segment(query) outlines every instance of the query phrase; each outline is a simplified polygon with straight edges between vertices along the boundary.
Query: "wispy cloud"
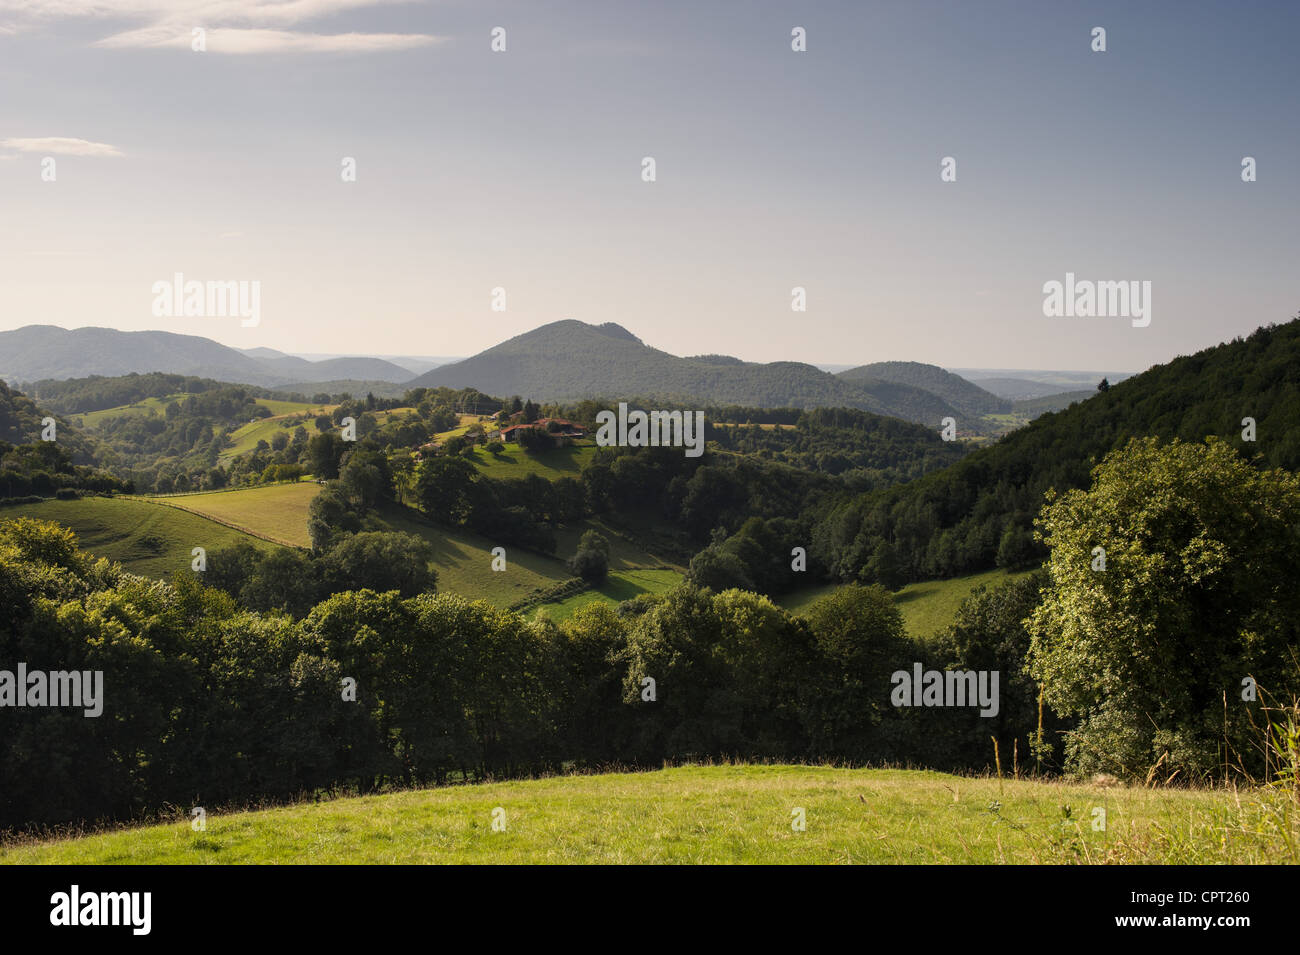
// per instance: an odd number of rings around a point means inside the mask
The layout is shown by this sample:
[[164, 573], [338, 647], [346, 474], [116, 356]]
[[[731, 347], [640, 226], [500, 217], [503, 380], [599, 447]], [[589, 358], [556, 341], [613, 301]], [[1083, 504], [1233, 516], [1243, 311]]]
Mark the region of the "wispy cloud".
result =
[[[407, 49], [434, 44], [438, 37], [421, 34], [319, 34], [267, 29], [245, 29], [217, 28], [206, 30], [205, 42], [206, 52], [233, 54], [258, 54], [274, 52], [304, 53], [370, 52]], [[103, 48], [191, 48], [192, 32], [188, 29], [181, 33], [152, 27], [118, 34], [98, 40], [94, 45]]]
[[74, 19], [135, 22], [139, 25], [95, 40], [93, 46], [112, 49], [191, 49], [194, 28], [204, 29], [206, 52], [231, 54], [380, 52], [409, 49], [438, 43], [442, 38], [424, 33], [322, 33], [288, 28], [347, 11], [417, 0], [0, 0], [0, 34], [11, 33], [51, 20]]
[[91, 142], [83, 139], [60, 137], [44, 137], [40, 138], [16, 138], [0, 139], [0, 147], [27, 153], [40, 153], [46, 155], [65, 155], [89, 157], [119, 157], [123, 155], [116, 147], [108, 144]]

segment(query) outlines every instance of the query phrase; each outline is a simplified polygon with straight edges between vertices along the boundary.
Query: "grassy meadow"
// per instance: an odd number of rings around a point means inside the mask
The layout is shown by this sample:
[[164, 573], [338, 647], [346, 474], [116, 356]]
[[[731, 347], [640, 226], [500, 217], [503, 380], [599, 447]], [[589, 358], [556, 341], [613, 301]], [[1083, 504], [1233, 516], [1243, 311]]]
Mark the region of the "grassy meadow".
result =
[[181, 401], [188, 397], [189, 393], [179, 393], [159, 398], [148, 398], [132, 404], [78, 414], [70, 416], [71, 420], [79, 426], [85, 428], [94, 428], [111, 419], [127, 416], [147, 417], [151, 415], [164, 416], [168, 404], [174, 401]]
[[252, 486], [248, 488], [177, 495], [153, 499], [158, 504], [186, 511], [288, 546], [310, 547], [311, 541], [307, 530], [308, 510], [311, 501], [321, 489], [320, 484], [305, 482]]
[[[779, 765], [713, 765], [673, 768], [650, 772], [567, 776], [401, 792], [225, 814], [208, 809], [206, 831], [194, 832], [187, 820], [56, 840], [13, 843], [0, 848], [0, 862], [10, 864], [298, 864], [563, 863], [978, 864], [1295, 862], [1295, 855], [1255, 794], [1234, 795], [1224, 791], [1132, 788], [1043, 781], [960, 777], [936, 772]], [[1295, 836], [1295, 815], [1280, 821]], [[1104, 809], [1105, 830], [1093, 828]]]
[[667, 567], [684, 573], [686, 567], [651, 545], [647, 546], [632, 541], [600, 518], [590, 518], [565, 525], [558, 529], [556, 534], [557, 554], [566, 559], [576, 553], [582, 535], [591, 529], [603, 535], [610, 543], [609, 570], [623, 570]]
[[457, 417], [459, 422], [458, 426], [447, 431], [436, 433], [432, 438], [437, 441], [444, 441], [449, 438], [464, 435], [475, 424], [480, 424], [490, 431], [495, 426], [493, 417], [488, 415], [459, 414]]
[[[894, 594], [894, 599], [902, 614], [906, 631], [915, 639], [924, 640], [946, 628], [953, 619], [960, 604], [978, 586], [983, 585], [992, 588], [1027, 572], [1009, 572], [999, 569], [950, 579], [918, 582], [907, 585]], [[797, 615], [805, 611], [819, 598], [835, 591], [840, 585], [831, 583], [801, 589], [774, 599], [778, 604], [788, 611]]]
[[539, 605], [534, 613], [538, 615], [544, 615], [559, 623], [581, 608], [594, 603], [606, 603], [612, 605], [647, 593], [658, 594], [668, 591], [681, 582], [683, 576], [677, 570], [661, 569], [632, 569], [611, 571], [605, 581], [599, 586], [560, 600]]
[[318, 414], [331, 412], [336, 405], [328, 404], [319, 404], [279, 399], [257, 398], [254, 403], [269, 409], [273, 416], [284, 416], [294, 414], [309, 414], [313, 417]]
[[119, 562], [131, 573], [164, 579], [179, 571], [189, 571], [192, 547], [202, 546], [210, 552], [246, 541], [262, 547], [274, 546], [233, 529], [179, 509], [163, 507], [139, 499], [90, 497], [84, 499], [61, 501], [55, 500], [0, 508], [0, 520], [22, 517], [53, 521], [70, 528], [77, 534], [81, 548], [97, 556]]
[[496, 606], [506, 607], [539, 589], [544, 589], [572, 577], [561, 561], [515, 548], [506, 547], [507, 570], [498, 572], [491, 571], [493, 542], [465, 529], [450, 529], [430, 523], [417, 511], [407, 508], [388, 507], [382, 510], [374, 522], [374, 529], [385, 529], [410, 533], [425, 539], [433, 548], [438, 591], [455, 593], [470, 599], [483, 599]]
[[1029, 571], [1013, 572], [998, 569], [949, 579], [918, 582], [907, 585], [895, 594], [895, 602], [902, 612], [906, 629], [914, 639], [924, 640], [945, 629], [953, 619], [960, 604], [977, 587], [981, 585], [992, 588], [1023, 575]]
[[291, 435], [294, 428], [300, 425], [306, 428], [309, 435], [315, 434], [314, 415], [310, 414], [302, 415], [294, 413], [259, 419], [244, 425], [230, 433], [229, 438], [232, 444], [221, 451], [218, 458], [219, 462], [226, 462], [240, 455], [249, 453], [255, 450], [259, 441], [265, 441], [269, 447], [275, 435], [282, 432]]
[[518, 479], [533, 473], [550, 481], [565, 477], [578, 478], [582, 467], [595, 456], [597, 449], [594, 444], [580, 444], [534, 453], [526, 453], [515, 443], [506, 443], [504, 451], [495, 455], [477, 446], [465, 456], [485, 476], [495, 479]]

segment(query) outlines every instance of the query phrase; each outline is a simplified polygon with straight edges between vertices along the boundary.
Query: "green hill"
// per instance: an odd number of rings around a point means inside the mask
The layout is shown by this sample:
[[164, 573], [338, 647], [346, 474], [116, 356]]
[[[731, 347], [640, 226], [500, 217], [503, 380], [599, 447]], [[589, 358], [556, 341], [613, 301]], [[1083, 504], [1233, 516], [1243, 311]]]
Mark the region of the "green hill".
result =
[[47, 417], [54, 416], [57, 423], [57, 443], [76, 464], [87, 464], [93, 459], [94, 445], [80, 430], [73, 421], [46, 409], [26, 395], [10, 388], [4, 381], [0, 381], [0, 441], [16, 445], [39, 443], [43, 429], [43, 420]]
[[774, 408], [848, 407], [929, 422], [936, 399], [925, 398], [926, 407], [915, 407], [920, 395], [891, 388], [881, 398], [813, 366], [797, 362], [751, 363], [724, 356], [678, 357], [648, 346], [622, 327], [612, 323], [596, 326], [568, 319], [546, 325], [495, 346], [468, 359], [433, 369], [409, 383], [409, 387], [475, 387], [488, 394], [525, 396], [538, 400], [564, 401], [634, 395], [645, 399]]
[[88, 497], [76, 500], [56, 500], [0, 507], [0, 521], [22, 517], [54, 521], [73, 530], [77, 535], [80, 547], [95, 556], [121, 563], [126, 570], [143, 576], [163, 579], [190, 569], [192, 548], [202, 546], [209, 552], [247, 542], [263, 548], [276, 546], [198, 515], [140, 500], [117, 498]]
[[401, 507], [388, 507], [371, 517], [367, 529], [399, 531], [413, 534], [427, 541], [433, 547], [433, 563], [438, 575], [437, 588], [440, 593], [454, 593], [470, 599], [483, 599], [496, 606], [504, 608], [524, 599], [538, 590], [544, 590], [573, 577], [561, 560], [512, 547], [506, 547], [506, 571], [491, 571], [495, 543], [466, 529], [442, 527], [429, 522], [417, 510]]
[[153, 499], [156, 504], [193, 513], [246, 533], [288, 546], [310, 548], [311, 541], [307, 529], [308, 509], [311, 501], [320, 490], [320, 486], [312, 482], [261, 485], [237, 489], [170, 496]]
[[[1225, 838], [1221, 825], [1236, 815], [1228, 793], [1203, 790], [1113, 789], [1028, 780], [960, 777], [933, 772], [778, 765], [685, 766], [649, 772], [564, 777], [411, 791], [225, 815], [208, 807], [205, 832], [194, 832], [186, 820], [77, 838], [0, 846], [0, 862], [11, 864], [357, 864], [518, 863], [1007, 864], [1278, 862], [1289, 854], [1281, 840], [1242, 829]], [[1095, 808], [1106, 809], [1106, 829], [1093, 831]]]
[[357, 397], [372, 393], [378, 397], [394, 398], [402, 396], [408, 390], [408, 385], [384, 380], [347, 378], [348, 379], [306, 380], [296, 380], [277, 386], [277, 389], [289, 393], [297, 393], [312, 394], [320, 392], [336, 395], [347, 393]]
[[864, 385], [874, 381], [889, 382], [925, 391], [941, 399], [963, 416], [971, 417], [1008, 412], [1011, 404], [971, 382], [938, 366], [915, 362], [889, 361], [864, 365], [841, 372], [836, 376], [848, 382]]
[[259, 441], [266, 441], [269, 446], [275, 435], [300, 425], [306, 428], [310, 434], [316, 433], [314, 418], [319, 414], [328, 414], [336, 405], [322, 405], [316, 406], [306, 403], [275, 400], [257, 399], [257, 403], [272, 411], [272, 416], [248, 422], [229, 434], [230, 445], [220, 451], [219, 460], [227, 461], [237, 456], [255, 450]]
[[[1300, 431], [1293, 426], [1300, 417], [1300, 320], [1295, 320], [1159, 365], [1056, 413], [1046, 413], [994, 444], [912, 482], [848, 499], [821, 515], [814, 530], [814, 550], [834, 573], [850, 580], [875, 556], [896, 569], [904, 581], [953, 576], [990, 569], [1001, 561], [1005, 566], [1034, 561], [1042, 554], [1028, 538], [1033, 517], [1043, 504], [1045, 492], [1086, 486], [1092, 468], [1107, 453], [1139, 435], [1198, 442], [1210, 435], [1222, 436], [1244, 455], [1266, 466], [1295, 470], [1300, 464]], [[1243, 441], [1243, 418], [1255, 421], [1255, 441]]]
[[635, 544], [614, 529], [598, 521], [588, 520], [561, 527], [556, 534], [556, 556], [547, 556], [508, 545], [506, 571], [491, 571], [494, 542], [465, 528], [449, 528], [428, 522], [420, 512], [404, 507], [387, 506], [368, 518], [368, 529], [402, 531], [421, 537], [433, 547], [438, 592], [459, 594], [469, 599], [483, 599], [496, 606], [508, 607], [574, 578], [564, 561], [576, 551], [579, 538], [588, 529], [597, 529], [610, 540], [610, 573], [626, 575], [604, 589], [585, 591], [568, 601], [545, 604], [554, 619], [562, 619], [579, 606], [599, 600], [615, 603], [645, 591], [659, 592], [680, 578], [684, 568]]

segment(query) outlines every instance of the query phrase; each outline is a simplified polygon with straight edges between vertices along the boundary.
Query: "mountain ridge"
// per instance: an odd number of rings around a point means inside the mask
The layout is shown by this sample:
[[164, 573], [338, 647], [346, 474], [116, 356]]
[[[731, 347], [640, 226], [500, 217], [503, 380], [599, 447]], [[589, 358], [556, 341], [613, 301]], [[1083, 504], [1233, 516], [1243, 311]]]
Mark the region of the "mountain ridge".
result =
[[851, 382], [808, 363], [792, 361], [758, 363], [718, 354], [679, 357], [648, 345], [617, 323], [593, 325], [569, 319], [550, 323], [515, 336], [466, 359], [435, 368], [408, 383], [409, 387], [474, 387], [488, 394], [518, 395], [540, 401], [569, 401], [631, 393], [648, 399], [683, 400], [762, 407], [849, 407], [938, 426], [943, 417], [957, 414], [957, 408], [941, 397], [900, 380]]
[[413, 377], [409, 370], [381, 359], [364, 357], [328, 359], [316, 362], [264, 348], [242, 351], [201, 336], [159, 330], [125, 331], [93, 325], [69, 329], [51, 325], [29, 325], [0, 333], [0, 377], [13, 382], [97, 376], [113, 377], [132, 373], [162, 372], [200, 376], [271, 388], [294, 382], [352, 379], [403, 382]]

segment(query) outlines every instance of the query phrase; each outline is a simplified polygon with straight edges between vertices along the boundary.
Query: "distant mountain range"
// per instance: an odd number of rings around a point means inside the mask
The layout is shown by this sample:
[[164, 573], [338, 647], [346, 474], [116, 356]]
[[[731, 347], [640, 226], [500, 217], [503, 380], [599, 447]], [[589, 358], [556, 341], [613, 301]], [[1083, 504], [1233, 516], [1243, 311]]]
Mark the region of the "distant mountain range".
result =
[[1132, 377], [1133, 372], [1101, 371], [1085, 371], [948, 368], [949, 371], [1005, 399], [1016, 401], [1044, 397], [1073, 391], [1094, 390], [1104, 377], [1112, 385]]
[[384, 359], [361, 357], [311, 361], [266, 348], [241, 351], [203, 337], [159, 331], [124, 332], [107, 328], [87, 327], [71, 330], [55, 326], [33, 325], [0, 333], [0, 377], [10, 381], [77, 378], [95, 375], [111, 376], [156, 371], [192, 375], [268, 387], [346, 379], [404, 382], [412, 377], [412, 371]]
[[642, 398], [772, 407], [849, 406], [886, 414], [894, 412], [885, 402], [813, 366], [799, 362], [751, 363], [730, 356], [712, 355], [684, 358], [647, 346], [628, 330], [612, 322], [597, 326], [566, 319], [543, 326], [503, 342], [465, 360], [436, 368], [410, 382], [411, 387], [474, 387], [491, 395], [519, 395], [540, 400], [572, 400], [593, 397], [637, 396]]
[[1066, 388], [1029, 380], [993, 380], [1001, 394], [937, 366], [915, 362], [881, 362], [849, 368], [834, 374], [802, 362], [756, 363], [725, 355], [676, 356], [649, 346], [622, 326], [565, 320], [541, 326], [467, 358], [429, 368], [438, 358], [323, 357], [316, 361], [267, 348], [235, 349], [203, 337], [159, 331], [126, 332], [92, 327], [73, 329], [35, 325], [0, 333], [0, 377], [13, 383], [162, 371], [299, 392], [323, 391], [398, 395], [413, 387], [473, 388], [502, 397], [515, 395], [543, 402], [627, 396], [684, 403], [762, 407], [849, 407], [936, 426], [946, 417], [956, 417], [962, 430], [999, 429], [989, 417], [1020, 409], [1011, 399], [1035, 399], [1078, 388], [1090, 373], [1060, 373]]
[[570, 319], [541, 326], [464, 360], [435, 368], [408, 383], [412, 387], [475, 387], [489, 394], [559, 401], [625, 395], [656, 399], [768, 407], [851, 407], [933, 425], [945, 417], [970, 418], [1010, 410], [1010, 403], [936, 366], [907, 362], [888, 362], [854, 368], [835, 375], [808, 364], [796, 362], [753, 363], [722, 354], [682, 358], [646, 345], [632, 333], [615, 323], [594, 326]]

